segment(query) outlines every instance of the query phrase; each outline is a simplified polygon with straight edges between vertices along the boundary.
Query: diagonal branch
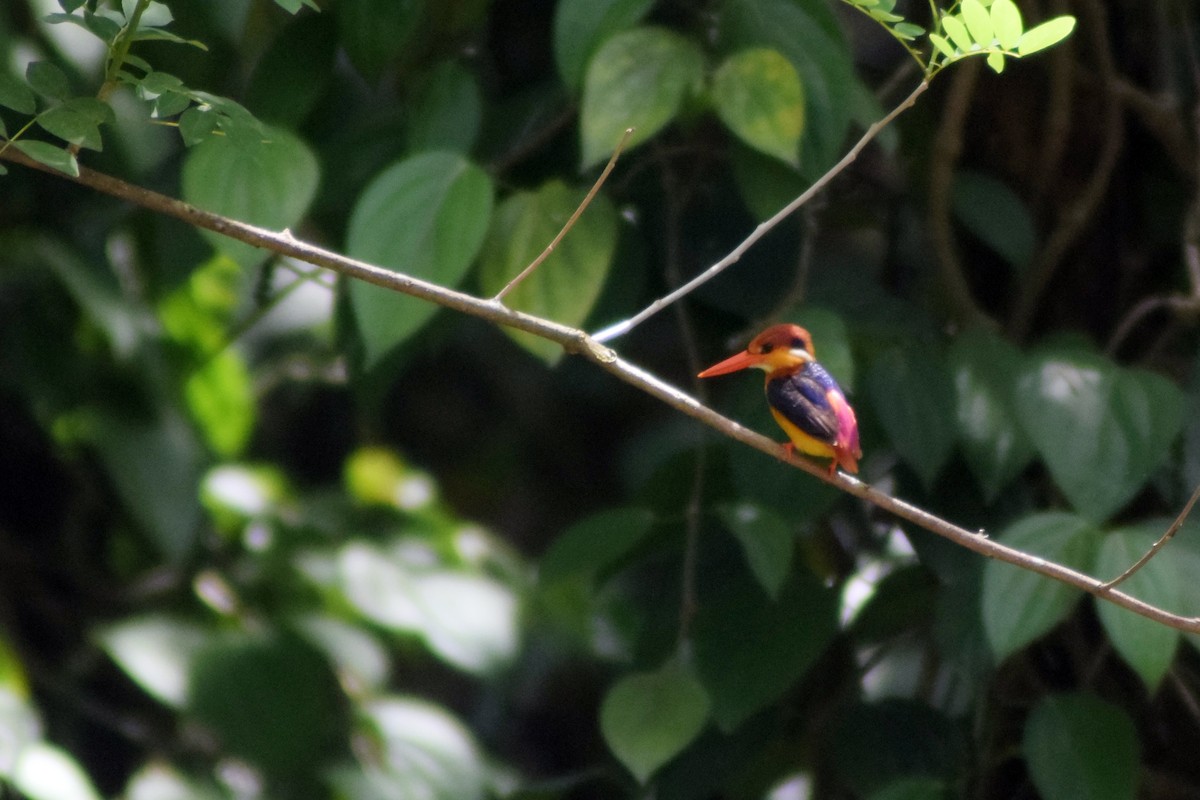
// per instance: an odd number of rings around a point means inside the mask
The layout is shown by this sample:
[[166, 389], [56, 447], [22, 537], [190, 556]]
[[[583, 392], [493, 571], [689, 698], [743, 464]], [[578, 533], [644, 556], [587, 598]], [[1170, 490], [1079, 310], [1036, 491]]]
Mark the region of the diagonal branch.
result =
[[898, 517], [986, 557], [997, 559], [1077, 588], [1167, 626], [1182, 631], [1200, 633], [1200, 618], [1178, 615], [1116, 590], [1099, 580], [1052, 561], [1014, 549], [938, 517], [842, 473], [829, 476], [825, 467], [785, 452], [775, 441], [751, 430], [709, 408], [681, 390], [624, 359], [584, 331], [510, 309], [498, 303], [349, 258], [295, 239], [288, 231], [274, 232], [201, 210], [183, 202], [83, 167], [76, 179], [31, 160], [18, 150], [8, 149], [0, 158], [37, 169], [197, 226], [394, 291], [407, 294], [498, 324], [516, 328], [555, 342], [652, 397], [731, 438], [805, 472]]

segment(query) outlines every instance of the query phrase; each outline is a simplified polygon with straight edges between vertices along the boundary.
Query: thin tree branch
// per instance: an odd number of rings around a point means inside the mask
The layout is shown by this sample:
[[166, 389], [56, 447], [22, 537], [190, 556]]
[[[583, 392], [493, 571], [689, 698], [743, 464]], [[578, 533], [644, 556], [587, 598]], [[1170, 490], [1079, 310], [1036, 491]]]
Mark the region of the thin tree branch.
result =
[[899, 115], [915, 104], [918, 98], [929, 86], [928, 79], [923, 79], [911, 93], [885, 116], [871, 125], [844, 157], [800, 195], [773, 216], [756, 227], [754, 231], [727, 255], [691, 280], [651, 304], [633, 316], [595, 333], [591, 338], [598, 342], [606, 342], [627, 333], [639, 324], [718, 275], [728, 267], [737, 262], [748, 249], [783, 220], [806, 203], [855, 160], [864, 148]]
[[1143, 567], [1166, 543], [1172, 539], [1181, 527], [1197, 501], [1200, 497], [1200, 486], [1199, 484], [1181, 512], [1167, 530], [1149, 549], [1140, 559], [1121, 574], [1103, 584], [1106, 589], [1114, 587], [1127, 579]]
[[492, 302], [502, 302], [504, 297], [532, 273], [553, 251], [590, 204], [612, 171], [623, 149], [634, 129], [627, 128], [615, 148], [606, 166], [586, 196], [559, 232], [538, 257], [525, 268], [498, 292]]
[[567, 352], [577, 354], [635, 388], [731, 438], [805, 472], [898, 517], [979, 554], [1017, 566], [1074, 587], [1167, 626], [1186, 632], [1200, 633], [1200, 618], [1175, 614], [1105, 585], [1102, 581], [1062, 565], [991, 540], [986, 535], [964, 529], [840, 472], [830, 477], [825, 466], [786, 452], [777, 442], [719, 414], [667, 382], [625, 360], [584, 331], [507, 308], [503, 305], [340, 255], [295, 239], [288, 231], [274, 232], [203, 211], [183, 202], [82, 167], [77, 179], [34, 161], [15, 149], [8, 149], [0, 158], [61, 177], [196, 226], [394, 291], [414, 296], [494, 323], [520, 329], [562, 345]]

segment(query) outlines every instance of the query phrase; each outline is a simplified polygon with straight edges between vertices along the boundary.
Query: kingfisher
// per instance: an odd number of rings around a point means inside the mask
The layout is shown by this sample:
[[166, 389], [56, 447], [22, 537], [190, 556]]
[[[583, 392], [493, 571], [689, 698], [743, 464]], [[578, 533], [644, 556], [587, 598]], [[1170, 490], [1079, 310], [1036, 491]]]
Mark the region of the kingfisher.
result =
[[831, 458], [828, 474], [833, 475], [839, 465], [851, 473], [857, 473], [857, 460], [862, 457], [855, 414], [836, 381], [815, 359], [811, 335], [806, 329], [794, 324], [779, 324], [766, 329], [752, 340], [745, 350], [700, 372], [698, 377], [705, 378], [731, 373], [748, 367], [766, 371], [765, 390], [771, 414], [790, 439], [782, 446], [790, 456], [796, 449], [810, 455]]

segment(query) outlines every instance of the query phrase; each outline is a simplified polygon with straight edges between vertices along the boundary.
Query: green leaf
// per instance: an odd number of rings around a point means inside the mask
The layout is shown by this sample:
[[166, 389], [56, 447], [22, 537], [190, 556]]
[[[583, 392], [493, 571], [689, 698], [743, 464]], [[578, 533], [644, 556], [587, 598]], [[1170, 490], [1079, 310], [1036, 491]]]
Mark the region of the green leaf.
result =
[[948, 36], [955, 46], [964, 53], [972, 50], [975, 43], [961, 19], [956, 16], [947, 14], [942, 16], [942, 25]]
[[[616, 210], [604, 194], [598, 194], [549, 257], [507, 295], [503, 302], [511, 308], [573, 326], [581, 325], [586, 319], [600, 293], [611, 266], [618, 235]], [[585, 197], [587, 191], [570, 187], [558, 180], [551, 180], [534, 191], [513, 193], [497, 208], [481, 261], [479, 279], [483, 293], [494, 295], [534, 261], [559, 232]], [[548, 364], [553, 365], [563, 356], [563, 348], [558, 344], [522, 331], [506, 328], [505, 332], [524, 348]]]
[[809, 573], [793, 571], [774, 602], [748, 576], [738, 571], [706, 597], [694, 621], [696, 669], [713, 705], [712, 714], [721, 730], [729, 734], [757, 710], [777, 699], [815, 663], [837, 632], [838, 596]]
[[27, 743], [20, 749], [12, 766], [11, 778], [14, 789], [29, 800], [101, 800], [101, 796], [82, 767], [70, 754], [56, 746], [42, 741]]
[[915, 349], [896, 348], [876, 359], [872, 364], [867, 377], [867, 390], [878, 416], [899, 456], [913, 468], [927, 489], [931, 489], [952, 451], [955, 443], [955, 428], [951, 421], [955, 419], [955, 389], [945, 366], [937, 354], [927, 348]]
[[79, 177], [79, 166], [75, 156], [63, 148], [41, 141], [21, 139], [12, 142], [12, 145], [25, 154], [36, 161], [73, 177]]
[[1058, 485], [1078, 512], [1100, 523], [1124, 506], [1142, 487], [1166, 457], [1182, 423], [1183, 401], [1181, 390], [1161, 376], [1143, 371], [1121, 369], [1105, 358], [1081, 349], [1047, 348], [1031, 357], [1018, 383], [1017, 405], [1027, 432]]
[[708, 718], [710, 704], [703, 687], [687, 669], [672, 660], [655, 672], [635, 674], [622, 678], [607, 693], [600, 707], [600, 727], [606, 743], [621, 762], [643, 783], [660, 767], [684, 749], [702, 730]]
[[[462, 280], [482, 245], [492, 214], [492, 184], [486, 173], [457, 153], [436, 152], [417, 155], [396, 163], [379, 174], [359, 196], [350, 217], [346, 248], [350, 256], [452, 288]], [[436, 311], [437, 305], [358, 281], [350, 284], [350, 297], [365, 350], [367, 366], [375, 364], [382, 356], [416, 332]]]
[[617, 34], [603, 44], [590, 62], [584, 81], [580, 124], [581, 128], [582, 167], [586, 169], [608, 158], [627, 128], [635, 128], [625, 147], [629, 149], [649, 139], [674, 119], [689, 96], [695, 93], [703, 77], [703, 55], [694, 42], [666, 29], [654, 27], [643, 27]]
[[893, 27], [893, 32], [902, 38], [908, 40], [912, 40], [925, 34], [926, 32], [924, 28], [918, 25], [908, 22], [900, 22]]
[[96, 635], [100, 645], [114, 662], [135, 682], [149, 694], [170, 707], [178, 709], [185, 705], [188, 695], [188, 673], [193, 656], [209, 638], [209, 633], [192, 622], [164, 615], [156, 614], [138, 617], [129, 617], [100, 629]]
[[1014, 50], [1023, 32], [1023, 22], [1017, 5], [1011, 0], [993, 0], [990, 10], [991, 25], [1001, 46], [1007, 50]]
[[777, 51], [767, 48], [757, 48], [742, 51], [724, 61], [713, 76], [712, 97], [716, 112], [724, 124], [749, 146], [792, 165], [798, 164], [800, 139], [804, 128], [805, 98], [799, 76], [791, 62]]
[[31, 88], [40, 95], [54, 99], [63, 100], [69, 96], [70, 92], [69, 81], [64, 71], [55, 64], [45, 61], [32, 61], [26, 68], [26, 78]]
[[217, 114], [213, 111], [194, 106], [182, 112], [178, 122], [178, 130], [185, 146], [191, 147], [209, 138], [217, 126]]
[[1139, 762], [1137, 733], [1133, 723], [1124, 711], [1092, 695], [1074, 693], [1046, 697], [1031, 713], [1026, 723], [1022, 748], [1032, 781], [1041, 796], [1049, 798], [1068, 797], [1078, 800], [1133, 800], [1137, 793]]
[[102, 142], [98, 125], [92, 119], [62, 104], [37, 116], [37, 123], [46, 131], [70, 143], [98, 151], [102, 149]]
[[965, 170], [955, 176], [952, 192], [952, 206], [954, 214], [967, 229], [1018, 270], [1023, 270], [1030, 263], [1036, 243], [1036, 233], [1032, 214], [1024, 202], [1003, 182], [986, 174]]
[[1024, 362], [1021, 352], [997, 334], [981, 329], [973, 329], [956, 338], [949, 351], [949, 362], [957, 397], [957, 430], [967, 464], [979, 483], [988, 502], [993, 502], [999, 494], [1025, 467], [1033, 457], [1034, 450], [1019, 420], [1015, 402], [1015, 386]]
[[1001, 53], [997, 51], [992, 51], [987, 54], [986, 61], [989, 67], [997, 74], [1002, 73], [1005, 65], [1005, 56]]
[[470, 152], [479, 133], [482, 116], [482, 99], [473, 74], [455, 61], [446, 61], [437, 65], [418, 83], [412, 98], [408, 135], [409, 151], [414, 153], [426, 150], [452, 150], [466, 154]]
[[[992, 560], [984, 566], [982, 597], [982, 616], [987, 639], [999, 661], [1047, 632], [1068, 615], [1077, 603], [1081, 593], [1078, 589], [1011, 564]], [[1000, 536], [1003, 544], [1083, 572], [1091, 572], [1100, 535], [1087, 520], [1061, 511], [1030, 515], [1012, 525]]]
[[929, 39], [942, 54], [948, 59], [956, 58], [957, 52], [954, 46], [943, 37], [935, 33], [929, 33]]
[[[266, 130], [266, 138], [224, 136], [205, 139], [187, 153], [182, 169], [182, 190], [184, 199], [199, 207], [243, 222], [277, 231], [296, 225], [305, 215], [315, 195], [320, 176], [317, 159], [307, 145], [295, 135], [280, 129]], [[267, 252], [209, 231], [201, 231], [216, 250], [235, 260], [245, 269], [251, 269], [269, 257]]]
[[23, 114], [33, 114], [36, 110], [36, 99], [34, 94], [25, 83], [9, 73], [5, 70], [0, 70], [0, 106], [6, 107]]
[[339, 41], [356, 69], [372, 82], [378, 80], [386, 67], [402, 58], [420, 29], [426, 12], [426, 0], [340, 0], [335, 8], [339, 29]]
[[[1155, 692], [1174, 658], [1181, 636], [1179, 631], [1143, 617], [1114, 604], [1097, 600], [1096, 604], [1100, 619], [1114, 647], [1128, 665], [1141, 676], [1151, 694]], [[1119, 586], [1120, 590], [1165, 610], [1177, 611], [1181, 608], [1182, 582], [1185, 578], [1175, 554], [1160, 552]], [[1168, 521], [1112, 531], [1104, 536], [1097, 559], [1096, 574], [1103, 579], [1111, 579], [1121, 574], [1143, 556], [1169, 525]]]
[[188, 422], [173, 409], [163, 409], [158, 418], [149, 420], [106, 414], [97, 417], [91, 438], [128, 512], [164, 556], [176, 564], [191, 553], [202, 517], [197, 495], [204, 459], [203, 450]]
[[544, 585], [581, 575], [591, 581], [621, 561], [651, 533], [655, 520], [654, 514], [646, 509], [631, 507], [623, 507], [600, 512], [577, 522], [568, 528], [553, 541], [539, 563], [539, 581]]
[[328, 662], [315, 648], [295, 634], [270, 631], [258, 633], [232, 632], [209, 641], [194, 654], [189, 675], [188, 711], [216, 735], [225, 749], [273, 775], [290, 776], [316, 770], [325, 760], [336, 743], [344, 741], [347, 725], [340, 689]]
[[993, 30], [990, 16], [979, 0], [961, 0], [960, 12], [966, 27], [973, 41], [980, 46], [985, 48], [991, 45], [995, 37]]
[[1017, 45], [1017, 52], [1023, 57], [1054, 45], [1063, 40], [1072, 33], [1076, 21], [1073, 16], [1059, 16], [1027, 30], [1021, 37]]
[[794, 544], [794, 533], [784, 519], [770, 510], [749, 502], [740, 502], [719, 508], [721, 519], [741, 545], [749, 566], [761, 586], [773, 600], [777, 598], [790, 569]]
[[238, 456], [247, 444], [256, 420], [257, 403], [251, 375], [243, 357], [233, 349], [226, 348], [208, 359], [186, 379], [184, 390], [184, 396], [191, 415], [212, 451], [222, 458], [232, 458]]
[[634, 25], [641, 20], [653, 5], [653, 0], [561, 0], [555, 11], [553, 38], [553, 49], [558, 72], [564, 84], [575, 94], [580, 90], [588, 64], [600, 44], [612, 36]]

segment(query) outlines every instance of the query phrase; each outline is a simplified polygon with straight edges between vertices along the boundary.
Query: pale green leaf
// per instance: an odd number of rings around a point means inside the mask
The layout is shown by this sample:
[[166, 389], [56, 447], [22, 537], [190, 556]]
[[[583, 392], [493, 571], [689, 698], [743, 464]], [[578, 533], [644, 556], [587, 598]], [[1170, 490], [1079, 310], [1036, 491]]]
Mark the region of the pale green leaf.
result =
[[1011, 50], [1015, 48], [1023, 32], [1023, 22], [1018, 6], [1011, 0], [994, 0], [990, 12], [992, 27], [1001, 46], [1007, 50]]
[[986, 58], [988, 66], [996, 73], [998, 74], [1002, 73], [1005, 66], [1005, 57], [1002, 52], [993, 51], [988, 53]]
[[722, 63], [713, 76], [712, 96], [716, 113], [725, 125], [747, 144], [760, 151], [793, 165], [798, 163], [800, 141], [804, 126], [805, 98], [799, 76], [790, 61], [777, 51], [767, 48], [757, 48], [739, 52]]
[[995, 37], [990, 16], [984, 6], [977, 0], [961, 0], [960, 12], [967, 29], [975, 43], [984, 48], [989, 47]]
[[[615, 253], [618, 231], [616, 210], [604, 194], [598, 194], [550, 255], [506, 296], [503, 302], [509, 307], [571, 326], [581, 325], [586, 319], [602, 289]], [[570, 187], [558, 180], [551, 180], [534, 191], [515, 192], [497, 207], [481, 261], [479, 279], [484, 294], [495, 295], [537, 258], [559, 233], [586, 195], [586, 190]], [[562, 346], [523, 331], [506, 329], [506, 333], [527, 350], [551, 366], [563, 356]]]
[[967, 27], [959, 17], [947, 14], [942, 17], [942, 25], [950, 39], [958, 49], [964, 52], [970, 52], [974, 47], [974, 41], [972, 37], [968, 32]]
[[638, 780], [644, 783], [655, 771], [685, 748], [702, 730], [708, 718], [709, 700], [703, 688], [689, 670], [672, 660], [655, 672], [630, 675], [617, 682], [605, 696], [600, 709], [600, 727], [605, 740], [613, 752]]
[[164, 615], [150, 615], [128, 618], [100, 629], [96, 635], [101, 646], [123, 671], [149, 694], [172, 708], [183, 708], [188, 695], [188, 673], [192, 657], [210, 636], [203, 628], [192, 622]]
[[956, 57], [956, 49], [947, 39], [935, 33], [929, 33], [929, 39], [944, 56], [949, 59]]
[[1017, 51], [1020, 55], [1025, 56], [1057, 44], [1071, 34], [1075, 26], [1075, 16], [1059, 16], [1026, 31], [1021, 37], [1017, 45]]
[[12, 783], [16, 790], [29, 800], [100, 800], [101, 796], [80, 764], [64, 750], [47, 742], [37, 741], [24, 745], [16, 756], [16, 762], [12, 768]]

